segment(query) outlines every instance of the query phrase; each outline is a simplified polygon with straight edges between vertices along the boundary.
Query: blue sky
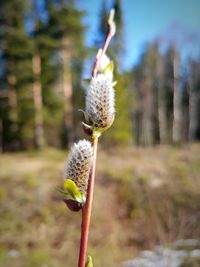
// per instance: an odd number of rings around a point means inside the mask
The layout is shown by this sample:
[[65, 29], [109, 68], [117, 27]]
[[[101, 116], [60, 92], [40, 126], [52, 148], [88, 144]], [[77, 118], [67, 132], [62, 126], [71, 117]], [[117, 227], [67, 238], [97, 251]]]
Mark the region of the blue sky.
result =
[[[124, 33], [125, 47], [124, 66], [126, 70], [136, 63], [141, 52], [144, 44], [153, 40], [158, 36], [163, 39], [163, 42], [167, 42], [171, 38], [179, 38], [179, 44], [184, 51], [188, 54], [193, 53], [198, 50], [199, 52], [200, 44], [200, 0], [170, 0], [164, 1], [160, 0], [121, 0], [122, 5], [124, 24]], [[87, 12], [84, 22], [88, 27], [86, 38], [86, 42], [89, 46], [92, 44], [98, 31], [99, 16], [102, 3], [102, 0], [82, 0], [78, 1], [78, 6]], [[108, 7], [112, 6], [112, 0], [106, 1]], [[185, 47], [187, 42], [187, 48], [182, 48]], [[185, 40], [183, 37], [185, 35]]]

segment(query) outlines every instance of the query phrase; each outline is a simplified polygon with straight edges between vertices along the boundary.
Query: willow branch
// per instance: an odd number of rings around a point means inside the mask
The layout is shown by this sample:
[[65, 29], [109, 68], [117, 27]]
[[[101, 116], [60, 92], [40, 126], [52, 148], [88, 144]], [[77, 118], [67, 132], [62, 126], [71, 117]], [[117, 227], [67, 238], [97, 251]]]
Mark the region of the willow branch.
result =
[[86, 261], [87, 249], [89, 230], [90, 222], [92, 206], [93, 201], [95, 177], [95, 173], [96, 161], [97, 152], [98, 138], [97, 138], [92, 141], [93, 148], [93, 159], [91, 168], [90, 173], [89, 179], [88, 186], [87, 198], [86, 203], [82, 210], [82, 220], [81, 235], [80, 248], [79, 261], [78, 266], [81, 267], [85, 267]]
[[114, 10], [111, 10], [108, 21], [108, 30], [104, 44], [103, 49], [100, 49], [97, 54], [96, 58], [92, 72], [92, 77], [96, 77], [99, 67], [99, 66], [101, 59], [105, 54], [107, 50], [111, 40], [115, 33], [115, 24], [113, 20], [114, 18]]
[[[90, 171], [88, 186], [87, 197], [85, 206], [82, 209], [82, 217], [81, 236], [79, 258], [79, 260], [78, 267], [86, 267], [87, 248], [88, 242], [89, 229], [91, 216], [92, 207], [94, 191], [95, 175], [96, 158], [97, 154], [98, 138], [94, 138], [92, 143], [93, 149], [93, 159]], [[111, 40], [115, 33], [114, 13], [114, 10], [112, 9], [109, 16], [108, 23], [108, 27], [109, 25], [108, 31], [103, 48], [103, 49], [99, 50], [97, 54], [95, 63], [93, 67], [92, 73], [92, 77], [96, 77], [97, 74], [99, 69], [99, 65], [102, 57], [106, 52]]]

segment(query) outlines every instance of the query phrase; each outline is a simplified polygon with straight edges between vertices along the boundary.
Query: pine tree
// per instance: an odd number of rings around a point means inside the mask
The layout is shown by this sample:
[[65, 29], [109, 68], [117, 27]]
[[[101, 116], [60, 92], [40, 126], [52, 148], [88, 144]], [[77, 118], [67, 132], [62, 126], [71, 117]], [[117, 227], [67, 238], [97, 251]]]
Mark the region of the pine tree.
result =
[[173, 88], [173, 127], [172, 138], [174, 143], [180, 143], [181, 141], [181, 135], [182, 111], [181, 112], [182, 106], [181, 107], [182, 101], [182, 94], [180, 84], [180, 56], [176, 50], [176, 48], [174, 48], [173, 59], [173, 81], [174, 79]]
[[182, 126], [181, 124], [182, 132], [182, 141], [184, 142], [188, 142], [189, 140], [189, 86], [188, 75], [189, 75], [188, 71], [185, 71], [184, 76], [183, 74], [183, 79], [182, 83], [183, 83], [182, 103], [182, 107], [181, 112], [182, 110]]
[[[32, 56], [32, 60], [33, 82], [32, 86], [34, 109], [34, 139], [36, 147], [42, 148], [44, 144], [56, 146], [60, 146], [60, 132], [62, 116], [62, 110], [63, 101], [59, 93], [59, 86], [56, 88], [60, 70], [61, 70], [58, 58], [58, 51], [60, 43], [52, 32], [52, 27], [55, 31], [56, 25], [51, 25], [51, 14], [53, 7], [53, 3], [47, 0], [43, 2], [42, 8], [40, 1], [32, 1], [32, 18], [34, 26], [31, 35], [34, 42], [34, 48]], [[47, 14], [47, 19], [43, 20], [43, 13]]]
[[97, 42], [100, 47], [101, 47], [102, 42], [105, 40], [107, 32], [106, 33], [107, 25], [107, 20], [108, 14], [107, 10], [106, 1], [104, 0], [102, 2], [102, 6], [100, 12], [100, 18], [101, 18], [99, 26], [99, 33], [98, 40]]
[[160, 138], [160, 123], [162, 123], [161, 118], [161, 107], [160, 99], [161, 97], [160, 93], [161, 85], [161, 75], [158, 68], [160, 67], [160, 57], [157, 43], [153, 43], [147, 47], [142, 56], [140, 62], [133, 72], [133, 77], [134, 81], [133, 85], [133, 89], [136, 92], [135, 97], [137, 104], [134, 108], [134, 118], [136, 125], [136, 143], [144, 145], [151, 145], [159, 142]]
[[40, 45], [41, 47], [40, 38], [40, 31], [42, 27], [42, 24], [40, 20], [38, 6], [37, 7], [38, 2], [37, 1], [33, 1], [33, 17], [34, 29], [32, 34], [34, 39], [34, 47], [32, 57], [32, 68], [33, 78], [32, 91], [33, 95], [34, 113], [34, 140], [36, 148], [37, 148], [41, 149], [44, 145], [44, 134], [43, 115], [43, 100], [42, 93], [41, 72], [41, 56]]
[[169, 48], [165, 54], [164, 57], [164, 75], [163, 82], [165, 93], [166, 102], [167, 130], [167, 141], [168, 143], [172, 143], [172, 139], [173, 119], [173, 104], [174, 84], [174, 78], [173, 63], [174, 51], [173, 47], [169, 47]]
[[[52, 146], [61, 147], [60, 134], [62, 125], [63, 103], [63, 98], [60, 92], [60, 86], [58, 83], [61, 67], [60, 69], [61, 64], [58, 57], [58, 51], [60, 42], [55, 36], [54, 32], [52, 33], [56, 28], [56, 25], [51, 25], [51, 13], [53, 7], [51, 1], [46, 0], [41, 9], [40, 4], [39, 0], [37, 6], [38, 13], [37, 11], [36, 17], [37, 23], [33, 33], [33, 37], [35, 41], [35, 52], [36, 56], [39, 53], [41, 68], [40, 74], [38, 76], [41, 85], [40, 85], [42, 93], [39, 98], [42, 99], [42, 109], [39, 114], [39, 118], [43, 119], [43, 127], [45, 144]], [[46, 20], [43, 19], [44, 12], [47, 16]], [[36, 78], [36, 83], [38, 80]], [[34, 77], [37, 78], [37, 75]]]
[[[59, 41], [57, 49], [58, 50], [58, 54], [61, 59], [61, 65], [62, 77], [60, 77], [60, 83], [62, 83], [64, 98], [64, 125], [63, 140], [65, 145], [73, 142], [75, 137], [73, 129], [76, 125], [77, 117], [75, 114], [74, 109], [76, 109], [75, 104], [77, 103], [77, 99], [80, 99], [79, 95], [81, 90], [80, 78], [82, 70], [82, 63], [84, 55], [83, 42], [84, 27], [82, 25], [81, 21], [84, 13], [78, 10], [72, 1], [67, 2], [59, 0], [61, 1], [46, 1], [50, 7], [49, 12], [49, 29], [50, 35]], [[76, 76], [72, 71], [74, 67], [77, 71]], [[74, 85], [77, 85], [76, 89], [74, 89]], [[76, 99], [75, 94], [78, 97]]]
[[194, 141], [198, 139], [200, 139], [200, 107], [199, 109], [200, 103], [200, 62], [198, 61], [191, 60], [189, 63], [189, 139], [190, 141]]
[[123, 32], [123, 16], [121, 4], [121, 0], [114, 0], [113, 7], [115, 11], [115, 21], [117, 28], [117, 30], [113, 40], [112, 48], [115, 59], [115, 61], [118, 61], [118, 65], [122, 58], [124, 50], [124, 46], [123, 44], [124, 42], [123, 37], [124, 39]]
[[[25, 121], [22, 115], [25, 107], [30, 104], [28, 100], [25, 105], [24, 96], [30, 98], [26, 92], [28, 85], [30, 82], [30, 70], [31, 66], [30, 61], [30, 53], [32, 45], [25, 30], [24, 20], [25, 6], [26, 2], [23, 0], [13, 0], [12, 2], [6, 1], [0, 3], [0, 23], [1, 27], [0, 31], [1, 53], [1, 59], [3, 62], [3, 70], [1, 74], [1, 82], [7, 92], [7, 100], [4, 101], [4, 107], [2, 112], [3, 116], [2, 124], [3, 128], [3, 141], [5, 149], [18, 149], [24, 142], [23, 138], [25, 126]], [[26, 116], [30, 115], [29, 111]], [[21, 105], [17, 105], [19, 101]]]
[[[167, 143], [167, 130], [168, 132], [167, 125], [167, 114], [166, 95], [166, 91], [164, 85], [164, 60], [162, 55], [157, 50], [156, 57], [156, 63], [155, 78], [156, 82], [155, 83], [157, 91], [157, 95], [158, 115], [158, 119], [159, 137], [159, 141], [162, 145], [163, 144]], [[157, 49], [158, 50], [158, 46]]]

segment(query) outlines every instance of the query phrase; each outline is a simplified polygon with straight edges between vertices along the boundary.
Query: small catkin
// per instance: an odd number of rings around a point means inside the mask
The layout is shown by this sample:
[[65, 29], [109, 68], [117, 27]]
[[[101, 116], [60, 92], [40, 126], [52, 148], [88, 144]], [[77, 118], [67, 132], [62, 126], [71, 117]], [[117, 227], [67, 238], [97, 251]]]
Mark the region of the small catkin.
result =
[[112, 81], [110, 78], [103, 74], [98, 74], [97, 77], [93, 77], [91, 81], [90, 85], [86, 93], [86, 114], [89, 120], [92, 123], [92, 127], [93, 126], [97, 128], [105, 128], [109, 127], [112, 123], [114, 116], [115, 112], [114, 103], [114, 91], [112, 83]]
[[86, 194], [87, 190], [89, 175], [90, 168], [93, 152], [92, 147], [90, 142], [86, 140], [80, 140], [78, 143], [74, 144], [74, 145], [71, 150], [69, 155], [69, 159], [66, 168], [65, 175], [66, 179], [71, 179], [76, 185], [82, 194]]

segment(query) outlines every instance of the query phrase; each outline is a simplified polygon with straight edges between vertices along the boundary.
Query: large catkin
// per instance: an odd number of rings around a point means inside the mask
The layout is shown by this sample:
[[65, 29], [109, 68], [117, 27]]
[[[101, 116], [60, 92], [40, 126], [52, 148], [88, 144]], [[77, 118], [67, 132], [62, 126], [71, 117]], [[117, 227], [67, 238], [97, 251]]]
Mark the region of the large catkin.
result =
[[112, 83], [112, 80], [107, 76], [103, 74], [98, 74], [97, 77], [92, 78], [90, 85], [86, 93], [86, 109], [85, 111], [90, 123], [92, 123], [92, 127], [93, 126], [97, 128], [105, 128], [109, 127], [112, 123], [114, 116], [115, 112], [114, 103], [114, 91]]
[[85, 140], [81, 140], [73, 146], [70, 152], [68, 162], [66, 168], [65, 175], [66, 179], [70, 179], [73, 180], [82, 194], [86, 194], [87, 190], [89, 174], [91, 162], [93, 154], [93, 152], [92, 147], [90, 142]]

